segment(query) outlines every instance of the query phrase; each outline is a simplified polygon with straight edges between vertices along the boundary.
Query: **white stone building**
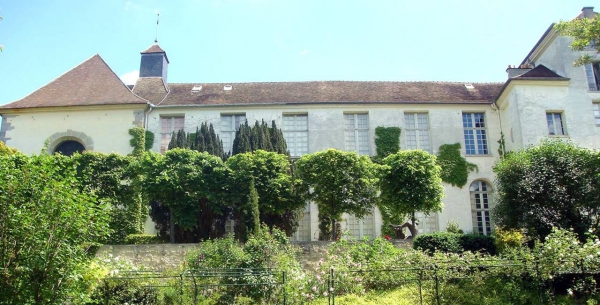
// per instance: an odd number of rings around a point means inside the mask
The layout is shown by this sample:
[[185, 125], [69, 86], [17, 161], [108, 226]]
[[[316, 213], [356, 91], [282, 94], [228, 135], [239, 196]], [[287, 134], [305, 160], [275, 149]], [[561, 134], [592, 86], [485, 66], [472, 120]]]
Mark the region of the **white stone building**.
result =
[[[354, 82], [332, 81], [256, 83], [167, 83], [169, 61], [166, 53], [156, 44], [141, 53], [140, 78], [132, 89], [124, 85], [98, 54], [23, 99], [0, 107], [0, 114], [3, 118], [0, 130], [0, 140], [28, 154], [39, 153], [48, 140], [48, 153], [86, 150], [126, 154], [131, 152], [129, 129], [135, 126], [142, 126], [156, 134], [153, 150], [163, 153], [173, 131], [181, 129], [191, 133], [203, 122], [212, 123], [223, 141], [225, 150], [230, 150], [237, 126], [245, 121], [275, 120], [283, 130], [291, 155], [295, 157], [329, 148], [352, 150], [368, 155], [375, 155], [374, 131], [377, 126], [396, 126], [402, 128], [401, 149], [423, 149], [437, 155], [440, 145], [460, 143], [465, 158], [480, 169], [469, 174], [467, 185], [461, 188], [445, 184], [444, 208], [442, 212], [425, 218], [421, 215], [419, 232], [443, 231], [449, 221], [457, 221], [463, 230], [489, 234], [492, 224], [490, 217], [494, 176], [492, 168], [498, 157], [498, 142], [503, 132], [508, 150], [518, 149], [550, 137], [568, 138], [585, 147], [600, 148], [600, 68], [597, 63], [583, 67], [573, 67], [572, 63], [580, 54], [569, 49], [571, 38], [558, 36], [551, 26], [518, 67], [508, 69], [509, 79], [504, 83], [393, 82]], [[381, 218], [377, 210], [372, 215], [360, 220], [346, 214], [342, 225], [356, 237], [381, 235]], [[301, 240], [315, 240], [318, 236], [317, 206], [310, 204], [295, 238]], [[584, 8], [580, 17], [594, 16], [593, 8]]]

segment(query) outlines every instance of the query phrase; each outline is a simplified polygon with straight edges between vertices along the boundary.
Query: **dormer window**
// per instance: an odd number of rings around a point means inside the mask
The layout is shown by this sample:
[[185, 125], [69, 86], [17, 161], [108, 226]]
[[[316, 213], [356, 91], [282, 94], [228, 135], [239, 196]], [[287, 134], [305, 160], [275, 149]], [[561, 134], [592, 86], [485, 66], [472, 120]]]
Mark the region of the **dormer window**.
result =
[[590, 91], [598, 91], [600, 88], [600, 62], [594, 62], [585, 65], [586, 79], [587, 77], [588, 86]]

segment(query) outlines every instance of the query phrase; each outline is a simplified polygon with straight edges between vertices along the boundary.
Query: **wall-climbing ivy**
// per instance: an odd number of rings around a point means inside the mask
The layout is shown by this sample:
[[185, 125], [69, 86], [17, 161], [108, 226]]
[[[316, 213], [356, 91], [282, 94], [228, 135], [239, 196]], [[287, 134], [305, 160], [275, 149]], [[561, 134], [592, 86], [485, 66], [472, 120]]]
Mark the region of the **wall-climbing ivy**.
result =
[[500, 158], [504, 158], [507, 152], [506, 149], [506, 144], [504, 134], [501, 130], [500, 136], [500, 140], [497, 141], [499, 145], [498, 152]]
[[478, 170], [477, 165], [467, 162], [467, 160], [461, 156], [460, 151], [461, 146], [458, 142], [454, 144], [445, 144], [440, 146], [437, 158], [437, 163], [442, 167], [442, 173], [441, 177], [443, 181], [457, 187], [463, 187], [467, 182], [469, 172]]
[[145, 133], [145, 150], [147, 151], [152, 149], [154, 143], [155, 135], [154, 133], [148, 130], [146, 130]]
[[134, 148], [131, 154], [134, 155], [140, 155], [145, 151], [146, 143], [146, 136], [145, 138], [146, 133], [144, 128], [140, 127], [135, 127], [131, 129], [130, 128], [129, 133], [132, 137], [130, 141], [130, 145]]
[[385, 127], [379, 126], [375, 128], [375, 132], [376, 138], [375, 137], [376, 150], [376, 159], [380, 160], [386, 157], [399, 151], [400, 147], [400, 142], [401, 128], [397, 127]]

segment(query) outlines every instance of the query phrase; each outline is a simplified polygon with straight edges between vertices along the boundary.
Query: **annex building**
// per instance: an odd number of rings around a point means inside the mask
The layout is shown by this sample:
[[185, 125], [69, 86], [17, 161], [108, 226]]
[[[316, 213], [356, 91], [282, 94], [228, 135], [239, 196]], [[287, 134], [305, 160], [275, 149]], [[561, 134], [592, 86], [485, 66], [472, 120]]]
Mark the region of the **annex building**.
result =
[[[507, 79], [505, 83], [387, 82], [328, 81], [252, 83], [168, 83], [169, 57], [157, 43], [141, 53], [140, 76], [133, 88], [126, 86], [99, 55], [95, 55], [24, 98], [0, 107], [0, 114], [3, 118], [0, 130], [0, 141], [27, 154], [39, 153], [47, 141], [48, 152], [91, 151], [126, 154], [131, 152], [129, 129], [139, 125], [155, 134], [154, 151], [164, 153], [172, 132], [181, 129], [191, 133], [203, 122], [212, 123], [222, 140], [226, 151], [231, 149], [236, 128], [247, 120], [251, 124], [258, 120], [275, 121], [282, 128], [291, 156], [297, 157], [329, 148], [352, 150], [365, 155], [375, 155], [374, 133], [376, 126], [401, 127], [401, 149], [422, 149], [437, 155], [440, 145], [460, 143], [461, 153], [469, 162], [477, 165], [479, 170], [469, 173], [468, 184], [461, 188], [445, 184], [444, 211], [426, 217], [420, 215], [419, 232], [443, 231], [449, 221], [457, 221], [463, 230], [489, 234], [493, 225], [490, 213], [494, 189], [492, 168], [498, 157], [499, 142], [503, 133], [507, 150], [515, 150], [534, 144], [545, 138], [566, 138], [584, 147], [600, 149], [600, 64], [595, 63], [582, 67], [573, 67], [572, 62], [582, 54], [570, 50], [571, 38], [558, 35], [551, 25], [519, 65], [507, 69]], [[341, 226], [357, 237], [380, 235], [381, 217], [376, 209], [373, 214], [362, 219], [346, 214]], [[317, 205], [310, 204], [294, 238], [298, 240], [316, 240], [318, 236]], [[591, 7], [585, 7], [577, 18], [591, 18], [596, 14]]]

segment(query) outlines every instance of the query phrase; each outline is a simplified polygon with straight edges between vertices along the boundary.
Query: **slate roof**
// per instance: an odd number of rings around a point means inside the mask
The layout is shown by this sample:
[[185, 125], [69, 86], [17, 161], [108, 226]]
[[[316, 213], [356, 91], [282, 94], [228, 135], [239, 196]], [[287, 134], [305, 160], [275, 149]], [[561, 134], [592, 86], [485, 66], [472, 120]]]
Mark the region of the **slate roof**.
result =
[[168, 63], [169, 61], [165, 51], [156, 43], [154, 44], [144, 51], [140, 52], [142, 54], [162, 53], [163, 53]]
[[565, 79], [565, 78], [559, 75], [545, 66], [541, 64], [527, 72], [518, 76], [517, 76], [513, 78], [522, 79], [533, 79], [531, 78], [537, 79], [541, 78], [554, 79]]
[[47, 107], [77, 106], [104, 105], [147, 104], [147, 101], [133, 94], [127, 87], [98, 54], [94, 56], [27, 96], [14, 102], [1, 106], [0, 109], [13, 109]]
[[[385, 104], [390, 103], [421, 104], [488, 104], [492, 102], [502, 87], [502, 83], [473, 83], [473, 89], [466, 89], [465, 83], [443, 82], [379, 82], [357, 81], [325, 81], [291, 82], [224, 83], [210, 83], [206, 84], [192, 83], [176, 83], [167, 85], [169, 92], [166, 96], [155, 94], [161, 91], [162, 84], [157, 81], [140, 78], [141, 84], [134, 87], [134, 92], [147, 99], [155, 105], [160, 106], [197, 106], [240, 105], [285, 104], [329, 104], [333, 103], [348, 104]], [[193, 86], [203, 86], [200, 91], [192, 92]], [[224, 90], [225, 85], [230, 85], [233, 90]], [[153, 92], [153, 94], [145, 95], [145, 92]]]

